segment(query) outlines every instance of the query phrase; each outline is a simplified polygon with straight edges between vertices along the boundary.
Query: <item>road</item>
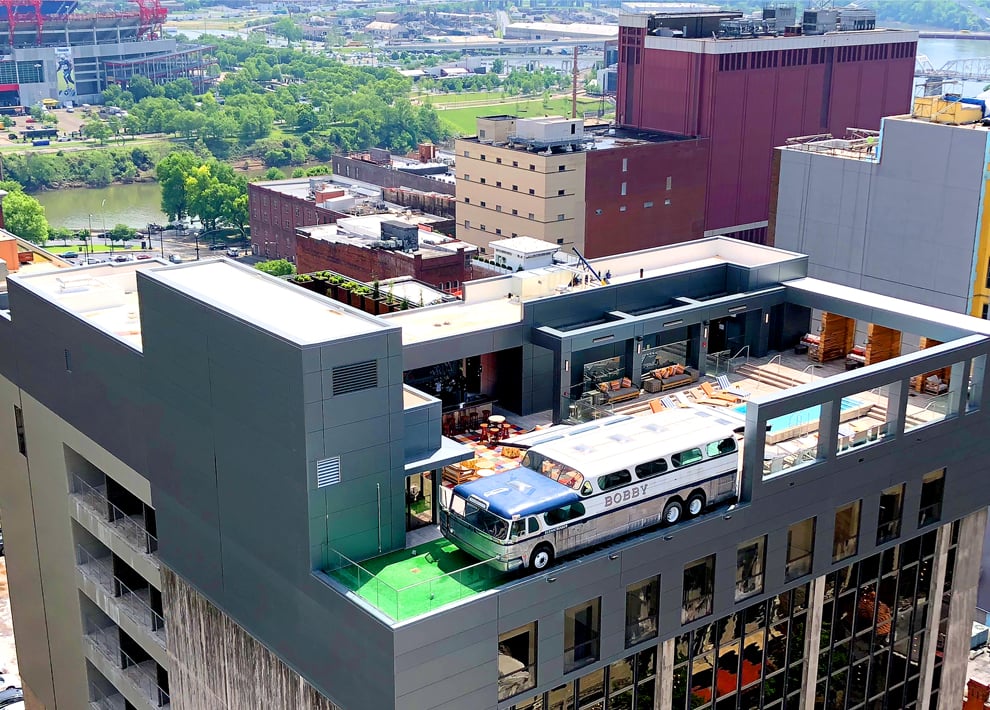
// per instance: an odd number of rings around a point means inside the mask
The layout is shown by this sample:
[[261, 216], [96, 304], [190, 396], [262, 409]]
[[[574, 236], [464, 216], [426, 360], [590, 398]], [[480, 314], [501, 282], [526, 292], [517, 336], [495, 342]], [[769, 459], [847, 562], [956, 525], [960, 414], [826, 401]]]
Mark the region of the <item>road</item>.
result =
[[[145, 255], [153, 258], [168, 259], [174, 255], [181, 258], [183, 262], [195, 261], [197, 257], [197, 239], [187, 234], [179, 235], [173, 230], [169, 230], [160, 235], [157, 231], [146, 249], [141, 249], [139, 240], [133, 241], [130, 248], [116, 247], [113, 252], [94, 252], [87, 262], [92, 264], [109, 262], [125, 256], [129, 262], [137, 259], [138, 255]], [[198, 257], [202, 259], [226, 256], [225, 250], [210, 250], [209, 240], [198, 240]], [[82, 243], [78, 241], [75, 245], [80, 257], [69, 260], [81, 265], [87, 263]], [[95, 243], [100, 244], [100, 239], [96, 238]], [[245, 251], [245, 247], [241, 246], [241, 252]]]

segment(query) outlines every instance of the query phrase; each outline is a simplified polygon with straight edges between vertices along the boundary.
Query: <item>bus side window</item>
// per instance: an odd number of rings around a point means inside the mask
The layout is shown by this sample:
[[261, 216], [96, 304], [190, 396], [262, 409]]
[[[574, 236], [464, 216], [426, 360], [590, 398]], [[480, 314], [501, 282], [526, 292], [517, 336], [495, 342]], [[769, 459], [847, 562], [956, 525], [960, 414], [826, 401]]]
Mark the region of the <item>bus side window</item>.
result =
[[536, 517], [528, 517], [528, 532], [533, 533], [538, 532], [540, 527], [538, 521]]
[[580, 493], [583, 496], [590, 496], [593, 492], [593, 486], [589, 481], [585, 481], [581, 488]]
[[700, 447], [687, 450], [671, 455], [671, 463], [676, 468], [685, 466], [700, 462], [702, 459], [702, 453]]
[[734, 438], [727, 438], [725, 439], [707, 444], [706, 451], [708, 458], [713, 458], [734, 452], [736, 449], [736, 444]]
[[552, 526], [567, 522], [585, 515], [585, 507], [580, 503], [576, 502], [565, 506], [549, 511], [544, 515], [545, 522], [548, 526]]
[[601, 491], [605, 491], [630, 483], [632, 478], [628, 471], [624, 470], [602, 476], [598, 478], [598, 486]]
[[668, 468], [667, 461], [663, 458], [644, 463], [636, 466], [635, 470], [637, 478], [642, 479], [661, 474], [666, 472]]
[[526, 535], [526, 520], [517, 520], [512, 522], [510, 534], [510, 538], [517, 538]]

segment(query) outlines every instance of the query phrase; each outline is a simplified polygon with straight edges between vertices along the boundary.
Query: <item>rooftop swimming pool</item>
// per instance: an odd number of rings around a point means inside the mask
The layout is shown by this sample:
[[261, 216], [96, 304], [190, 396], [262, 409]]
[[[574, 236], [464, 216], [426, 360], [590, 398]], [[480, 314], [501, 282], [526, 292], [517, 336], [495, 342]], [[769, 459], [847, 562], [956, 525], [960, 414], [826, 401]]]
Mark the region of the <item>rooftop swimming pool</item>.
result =
[[[786, 414], [768, 421], [769, 433], [776, 433], [801, 426], [820, 420], [821, 405], [815, 406]], [[846, 397], [841, 400], [840, 407], [842, 412], [844, 412], [864, 406], [868, 403], [853, 397]], [[745, 416], [746, 404], [732, 408]]]

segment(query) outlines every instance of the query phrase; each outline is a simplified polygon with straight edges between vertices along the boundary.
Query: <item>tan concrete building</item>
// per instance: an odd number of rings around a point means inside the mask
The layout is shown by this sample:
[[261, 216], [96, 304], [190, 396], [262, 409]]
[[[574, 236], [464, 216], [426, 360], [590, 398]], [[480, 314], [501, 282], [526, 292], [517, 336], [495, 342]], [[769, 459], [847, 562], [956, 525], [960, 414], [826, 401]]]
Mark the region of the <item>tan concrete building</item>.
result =
[[490, 253], [489, 243], [498, 239], [529, 236], [569, 249], [575, 247], [588, 256], [602, 256], [701, 238], [704, 191], [702, 178], [708, 143], [689, 137], [605, 128], [597, 134], [586, 130], [583, 120], [556, 116], [520, 119], [506, 114], [477, 119], [478, 136], [456, 141], [457, 237]]
[[584, 140], [583, 121], [558, 118], [517, 120], [509, 115], [478, 118], [478, 138], [456, 141], [457, 167], [457, 217], [459, 238], [487, 250], [489, 242], [503, 238], [529, 236], [552, 243], [584, 249], [584, 193], [586, 154], [582, 151], [559, 153], [529, 151], [511, 147], [508, 142], [523, 125], [541, 129], [548, 138], [555, 129], [563, 129], [569, 137], [571, 126], [576, 132], [576, 139]]

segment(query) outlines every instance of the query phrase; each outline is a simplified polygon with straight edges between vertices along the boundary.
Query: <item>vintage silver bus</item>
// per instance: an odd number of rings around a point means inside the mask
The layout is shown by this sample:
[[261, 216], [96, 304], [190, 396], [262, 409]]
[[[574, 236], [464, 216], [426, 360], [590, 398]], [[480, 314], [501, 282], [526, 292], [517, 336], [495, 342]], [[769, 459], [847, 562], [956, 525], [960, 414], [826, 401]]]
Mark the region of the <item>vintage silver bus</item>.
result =
[[740, 458], [736, 435], [740, 420], [698, 408], [683, 408], [587, 428], [585, 424], [572, 433], [556, 432], [551, 440], [536, 444], [527, 451], [519, 468], [466, 483], [441, 492], [441, 531], [462, 549], [502, 570], [523, 568], [546, 569], [555, 558], [655, 524], [673, 525], [685, 517], [695, 517], [709, 508], [735, 500], [738, 489]]

